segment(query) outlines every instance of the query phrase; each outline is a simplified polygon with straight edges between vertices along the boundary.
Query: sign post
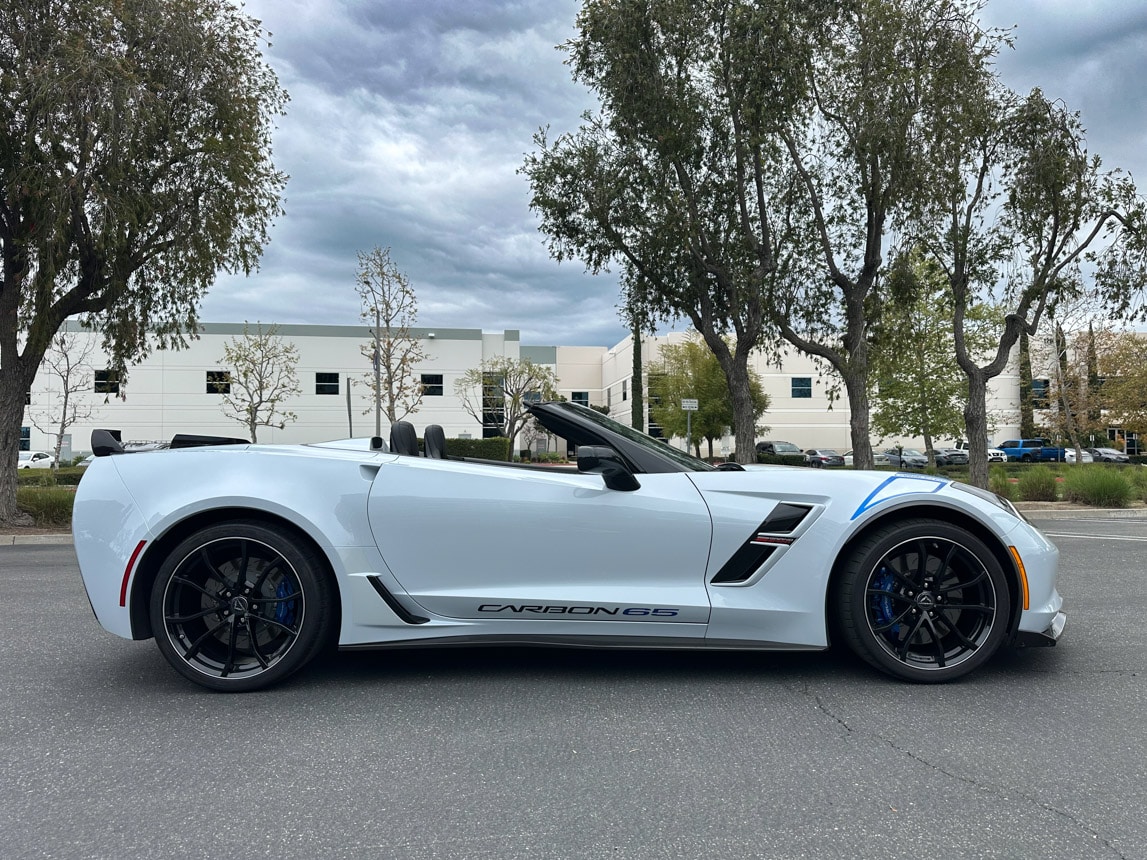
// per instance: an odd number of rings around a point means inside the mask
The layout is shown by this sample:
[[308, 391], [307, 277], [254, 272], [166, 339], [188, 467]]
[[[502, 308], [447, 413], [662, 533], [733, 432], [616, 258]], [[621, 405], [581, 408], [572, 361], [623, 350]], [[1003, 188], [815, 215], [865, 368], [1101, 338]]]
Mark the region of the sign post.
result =
[[691, 441], [691, 422], [692, 412], [698, 411], [698, 400], [694, 398], [683, 398], [681, 401], [681, 409], [686, 412], [687, 420], [686, 452], [689, 452]]

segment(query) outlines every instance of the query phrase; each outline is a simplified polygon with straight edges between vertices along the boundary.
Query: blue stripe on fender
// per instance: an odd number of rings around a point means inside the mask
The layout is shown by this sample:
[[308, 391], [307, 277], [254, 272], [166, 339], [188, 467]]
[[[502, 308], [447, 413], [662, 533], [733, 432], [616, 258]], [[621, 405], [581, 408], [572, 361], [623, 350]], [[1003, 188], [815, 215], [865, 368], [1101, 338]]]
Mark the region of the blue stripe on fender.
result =
[[897, 473], [890, 477], [873, 490], [870, 494], [859, 506], [852, 516], [852, 521], [868, 510], [881, 503], [900, 496], [919, 493], [936, 493], [950, 482], [949, 479], [922, 475], [914, 475]]

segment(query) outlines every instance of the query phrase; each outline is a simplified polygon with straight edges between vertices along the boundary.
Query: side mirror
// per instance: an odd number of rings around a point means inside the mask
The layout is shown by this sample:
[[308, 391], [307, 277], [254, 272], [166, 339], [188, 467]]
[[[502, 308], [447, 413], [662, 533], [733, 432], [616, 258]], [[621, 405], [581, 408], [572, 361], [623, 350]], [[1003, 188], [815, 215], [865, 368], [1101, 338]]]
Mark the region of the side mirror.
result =
[[640, 488], [639, 482], [615, 450], [607, 446], [580, 446], [577, 451], [577, 463], [579, 472], [590, 474], [601, 474], [607, 488], [620, 491], [632, 491]]

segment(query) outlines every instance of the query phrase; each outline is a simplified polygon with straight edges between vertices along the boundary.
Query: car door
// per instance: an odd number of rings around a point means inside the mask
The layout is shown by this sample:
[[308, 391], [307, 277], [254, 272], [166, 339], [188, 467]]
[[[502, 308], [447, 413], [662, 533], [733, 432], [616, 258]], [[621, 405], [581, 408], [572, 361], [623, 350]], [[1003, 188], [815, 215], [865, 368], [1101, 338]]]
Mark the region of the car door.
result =
[[369, 493], [368, 515], [381, 554], [402, 591], [430, 613], [454, 619], [557, 621], [612, 621], [646, 625], [669, 621], [679, 628], [692, 623], [700, 629], [686, 635], [703, 636], [710, 610], [704, 578], [712, 532], [711, 516], [699, 492], [684, 473], [638, 475], [640, 488], [631, 492], [607, 489], [600, 475], [541, 467], [531, 468], [400, 457], [380, 468]]

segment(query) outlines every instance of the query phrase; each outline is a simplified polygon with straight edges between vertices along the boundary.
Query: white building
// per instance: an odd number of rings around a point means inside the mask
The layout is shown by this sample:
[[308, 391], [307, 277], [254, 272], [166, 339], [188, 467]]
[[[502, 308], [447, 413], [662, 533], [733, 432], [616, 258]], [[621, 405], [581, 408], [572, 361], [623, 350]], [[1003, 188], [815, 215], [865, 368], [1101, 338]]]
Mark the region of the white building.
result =
[[[218, 388], [224, 344], [243, 335], [244, 324], [209, 323], [202, 325], [200, 337], [181, 351], [156, 351], [131, 370], [126, 384], [120, 385], [106, 372], [106, 356], [96, 348], [90, 360], [92, 384], [80, 397], [92, 408], [92, 416], [70, 427], [62, 456], [89, 451], [91, 430], [98, 427], [120, 429], [124, 441], [169, 440], [176, 432], [243, 437], [246, 428], [223, 416]], [[454, 384], [463, 374], [490, 357], [526, 358], [554, 369], [559, 381], [559, 392], [572, 401], [608, 407], [611, 416], [629, 424], [633, 379], [632, 337], [612, 347], [521, 345], [519, 331], [417, 328], [411, 332], [421, 340], [427, 359], [416, 371], [424, 387], [423, 403], [411, 419], [420, 433], [427, 424], [442, 424], [447, 437], [482, 436], [482, 426], [464, 410]], [[298, 348], [296, 375], [303, 392], [283, 405], [299, 417], [282, 428], [259, 428], [260, 443], [297, 443], [375, 434], [375, 415], [366, 382], [372, 366], [362, 353], [372, 338], [366, 326], [279, 325], [278, 335]], [[848, 403], [843, 394], [832, 404], [825, 391], [831, 380], [810, 358], [792, 352], [776, 367], [758, 353], [753, 364], [772, 402], [761, 422], [771, 428], [766, 438], [789, 440], [802, 448], [851, 448]], [[35, 381], [25, 413], [23, 446], [35, 450], [53, 450], [55, 438], [49, 417], [60, 408], [60, 381], [42, 371]], [[998, 435], [1014, 435], [1018, 422], [1018, 376], [999, 376], [988, 407], [996, 419]], [[643, 339], [643, 365], [655, 362], [661, 345], [684, 339], [682, 332]], [[70, 321], [67, 331], [98, 343], [98, 336]], [[884, 440], [888, 443], [913, 444], [914, 440]], [[731, 436], [721, 446], [733, 451]], [[382, 436], [389, 431], [383, 418]]]

